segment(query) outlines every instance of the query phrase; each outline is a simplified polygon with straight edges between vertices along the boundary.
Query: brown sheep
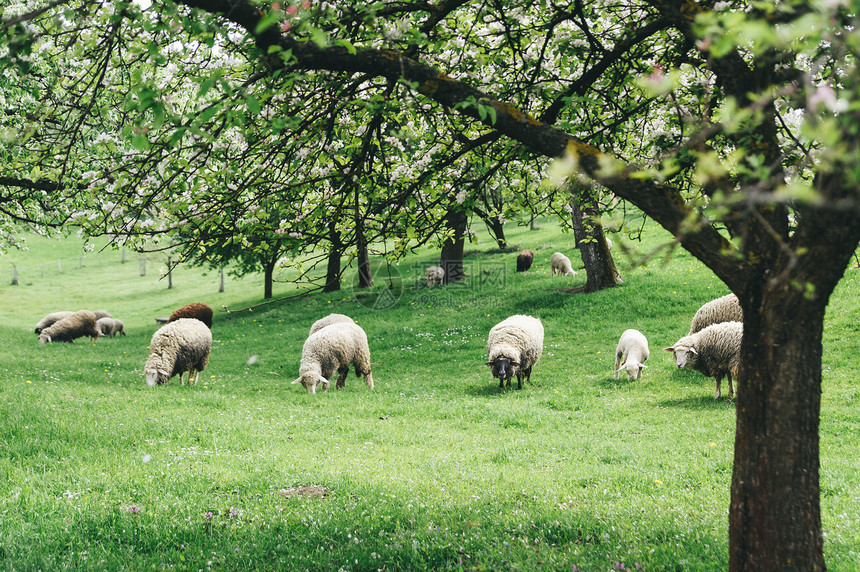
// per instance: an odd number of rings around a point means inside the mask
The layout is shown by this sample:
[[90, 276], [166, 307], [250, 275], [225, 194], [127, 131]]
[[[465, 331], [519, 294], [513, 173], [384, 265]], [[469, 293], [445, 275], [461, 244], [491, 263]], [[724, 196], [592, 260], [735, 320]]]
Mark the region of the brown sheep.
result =
[[181, 318], [195, 318], [202, 322], [211, 330], [213, 318], [213, 312], [212, 308], [205, 304], [201, 303], [190, 303], [174, 311], [170, 316], [167, 323], [173, 322]]

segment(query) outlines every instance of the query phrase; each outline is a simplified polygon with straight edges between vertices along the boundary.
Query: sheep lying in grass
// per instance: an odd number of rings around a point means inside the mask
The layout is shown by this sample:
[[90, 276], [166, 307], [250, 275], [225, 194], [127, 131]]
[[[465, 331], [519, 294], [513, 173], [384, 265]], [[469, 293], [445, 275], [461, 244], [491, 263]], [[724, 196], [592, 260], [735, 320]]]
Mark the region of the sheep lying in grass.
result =
[[334, 323], [344, 322], [349, 323], [355, 323], [352, 318], [343, 314], [333, 313], [316, 321], [311, 327], [309, 332], [309, 336], [312, 335], [323, 328]]
[[212, 340], [211, 330], [200, 320], [193, 318], [180, 318], [161, 327], [153, 335], [150, 345], [150, 354], [144, 366], [146, 382], [150, 387], [167, 383], [169, 379], [178, 374], [182, 385], [182, 374], [188, 371], [188, 385], [196, 383], [195, 374], [204, 370], [208, 363], [210, 355]]
[[519, 315], [514, 315], [497, 324], [490, 330], [487, 343], [488, 359], [486, 365], [491, 367], [492, 376], [500, 380], [500, 389], [510, 385], [512, 376], [517, 375], [518, 383], [517, 390], [522, 389], [522, 378], [529, 380], [532, 368], [542, 355], [544, 333], [544, 329], [540, 320], [531, 316]]
[[62, 341], [72, 343], [74, 339], [81, 337], [89, 336], [93, 342], [97, 341], [99, 337], [99, 332], [96, 326], [96, 318], [93, 312], [85, 310], [81, 310], [54, 323], [50, 326], [41, 330], [39, 338], [40, 344]]
[[740, 356], [740, 350], [743, 332], [743, 323], [734, 321], [730, 321], [711, 325], [694, 334], [685, 336], [680, 339], [672, 346], [664, 349], [673, 353], [677, 367], [692, 369], [716, 380], [715, 398], [721, 398], [721, 381], [724, 376], [728, 378], [729, 390], [729, 399], [734, 394], [733, 379], [737, 379]]
[[621, 369], [625, 369], [629, 380], [639, 380], [643, 369], [648, 368], [644, 364], [649, 356], [649, 351], [647, 339], [640, 331], [633, 329], [628, 329], [622, 333], [616, 348], [614, 370], [614, 378], [618, 380]]
[[743, 312], [736, 295], [732, 293], [706, 303], [699, 308], [693, 318], [688, 335], [692, 335], [713, 324], [732, 321], [743, 322]]
[[299, 372], [299, 377], [291, 384], [300, 384], [313, 394], [320, 383], [328, 391], [331, 376], [337, 371], [336, 389], [343, 388], [350, 364], [354, 366], [357, 377], [364, 376], [367, 386], [372, 390], [374, 386], [371, 370], [370, 353], [367, 337], [363, 329], [354, 323], [344, 322], [337, 322], [323, 328], [308, 337], [303, 346]]
[[44, 329], [49, 327], [58, 321], [74, 314], [72, 311], [60, 311], [51, 313], [43, 317], [35, 326], [35, 333], [38, 334]]
[[525, 272], [529, 270], [533, 263], [534, 257], [534, 252], [529, 249], [524, 250], [518, 255], [516, 265], [516, 272]]
[[190, 303], [175, 310], [169, 317], [167, 324], [182, 318], [193, 318], [203, 322], [211, 330], [213, 319], [213, 312], [212, 308], [205, 304], [201, 303]]
[[556, 276], [556, 273], [567, 276], [571, 276], [577, 274], [572, 268], [570, 259], [561, 252], [556, 252], [550, 257], [552, 276]]
[[426, 271], [426, 282], [428, 287], [436, 285], [442, 285], [444, 281], [445, 272], [443, 268], [439, 266], [429, 266]]
[[122, 321], [111, 317], [103, 317], [96, 320], [96, 326], [101, 336], [113, 338], [118, 334], [125, 336], [124, 325]]

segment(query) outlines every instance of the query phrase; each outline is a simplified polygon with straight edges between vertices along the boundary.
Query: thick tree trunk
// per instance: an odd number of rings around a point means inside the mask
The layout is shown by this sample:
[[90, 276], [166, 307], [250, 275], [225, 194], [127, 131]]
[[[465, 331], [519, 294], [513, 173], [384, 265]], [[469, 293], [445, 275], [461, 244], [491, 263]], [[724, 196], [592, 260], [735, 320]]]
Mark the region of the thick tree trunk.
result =
[[810, 301], [787, 287], [781, 291], [765, 293], [763, 297], [754, 294], [744, 301], [744, 333], [737, 402], [737, 424], [730, 510], [730, 571], [784, 570], [823, 571], [824, 565], [819, 496], [819, 425], [821, 394], [822, 331], [826, 301]]
[[441, 266], [445, 270], [444, 283], [454, 283], [464, 280], [463, 262], [465, 239], [468, 221], [467, 214], [455, 206], [452, 206], [446, 215], [445, 222], [446, 229], [454, 233], [444, 241], [441, 253]]
[[326, 282], [322, 292], [331, 292], [340, 290], [341, 259], [343, 246], [340, 238], [340, 234], [337, 230], [333, 222], [329, 224], [329, 229], [331, 248], [328, 258]]
[[617, 284], [623, 282], [618, 272], [606, 242], [602, 225], [599, 221], [599, 213], [594, 203], [586, 203], [581, 206], [574, 199], [571, 203], [574, 235], [586, 271], [586, 284], [582, 290], [587, 293], [613, 287]]

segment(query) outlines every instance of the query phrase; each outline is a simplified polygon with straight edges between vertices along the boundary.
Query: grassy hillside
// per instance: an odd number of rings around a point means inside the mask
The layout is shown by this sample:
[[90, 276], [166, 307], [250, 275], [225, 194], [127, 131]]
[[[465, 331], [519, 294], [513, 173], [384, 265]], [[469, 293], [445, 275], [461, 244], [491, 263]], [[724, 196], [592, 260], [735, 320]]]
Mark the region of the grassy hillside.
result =
[[[714, 382], [696, 373], [676, 370], [664, 348], [686, 333], [697, 306], [728, 291], [714, 275], [684, 251], [634, 269], [618, 258], [625, 283], [614, 290], [579, 296], [563, 291], [585, 282], [585, 276], [550, 277], [549, 255], [563, 249], [581, 270], [571, 239], [547, 220], [539, 231], [508, 227], [509, 241], [536, 251], [535, 264], [528, 274], [514, 273], [516, 252], [499, 253], [487, 238], [469, 248], [466, 283], [432, 290], [421, 287], [423, 268], [439, 256], [427, 248], [390, 271], [376, 273], [377, 287], [370, 293], [352, 290], [294, 298], [240, 312], [216, 312], [211, 362], [195, 386], [145, 387], [142, 370], [156, 318], [191, 300], [236, 310], [261, 303], [262, 277], [227, 280], [225, 293], [218, 293], [218, 275], [195, 268], [176, 269], [171, 290], [157, 272], [163, 261], [149, 259], [144, 277], [135, 256], [122, 265], [116, 251], [81, 253], [81, 241], [33, 239], [29, 251], [3, 255], [0, 289], [0, 375], [0, 566], [4, 569], [309, 569], [313, 570], [444, 569], [724, 570], [728, 561], [727, 530], [735, 414], [733, 401], [713, 399]], [[860, 439], [860, 395], [853, 365], [860, 349], [860, 270], [851, 268], [835, 293], [825, 329], [821, 462], [826, 561], [831, 570], [860, 570]], [[376, 388], [372, 393], [351, 373], [344, 390], [310, 395], [291, 381], [297, 377], [302, 344], [313, 321], [333, 311], [348, 314], [364, 327], [370, 339]], [[493, 325], [515, 312], [539, 316], [546, 328], [544, 354], [523, 391], [501, 390], [486, 366], [486, 334]], [[45, 312], [79, 308], [106, 309], [125, 322], [128, 337], [39, 346], [32, 328]], [[613, 351], [622, 330], [637, 327], [650, 339], [651, 355], [641, 381], [612, 378]], [[616, 253], [626, 246], [649, 252], [668, 237], [652, 228], [640, 244], [614, 235]], [[20, 285], [10, 286], [12, 263], [19, 269]], [[296, 294], [295, 287], [280, 285], [275, 296]]]

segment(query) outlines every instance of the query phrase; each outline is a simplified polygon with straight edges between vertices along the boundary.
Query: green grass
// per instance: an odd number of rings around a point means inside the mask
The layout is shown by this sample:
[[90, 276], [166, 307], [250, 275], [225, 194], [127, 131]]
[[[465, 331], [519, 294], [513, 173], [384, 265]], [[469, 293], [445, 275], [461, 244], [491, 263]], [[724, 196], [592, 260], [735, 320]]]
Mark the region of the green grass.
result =
[[[733, 402], [713, 399], [713, 380], [675, 368], [663, 348], [685, 333], [697, 306], [728, 291], [709, 271], [685, 252], [632, 270], [620, 259], [624, 285], [588, 296], [560, 292], [586, 279], [550, 277], [548, 259], [555, 250], [568, 251], [578, 271], [581, 267], [568, 236], [544, 220], [540, 231], [509, 227], [510, 242], [536, 250], [535, 266], [527, 275], [513, 272], [516, 253], [498, 253], [485, 238], [467, 255], [468, 285], [418, 289], [423, 268], [439, 254], [425, 249], [393, 270], [403, 287], [393, 308], [371, 309], [379, 297], [344, 291], [290, 299], [246, 312], [216, 312], [211, 362], [196, 386], [145, 387], [142, 370], [156, 318], [191, 300], [235, 309], [260, 303], [261, 276], [228, 281], [225, 293], [218, 293], [218, 275], [193, 268], [177, 268], [170, 291], [151, 260], [142, 278], [135, 257], [122, 265], [117, 252], [89, 253], [79, 269], [80, 241], [34, 239], [29, 250], [0, 257], [2, 271], [18, 265], [21, 285], [0, 284], [0, 552], [0, 568], [8, 570], [119, 569], [335, 569], [606, 570], [639, 565], [646, 570], [725, 570], [728, 562], [727, 531], [735, 415]], [[852, 365], [858, 354], [860, 270], [851, 268], [835, 293], [826, 322], [821, 440], [821, 494], [826, 560], [831, 570], [860, 570], [860, 440], [860, 393]], [[376, 388], [372, 393], [352, 373], [344, 389], [313, 396], [294, 384], [302, 345], [312, 321], [335, 310], [353, 316], [369, 333]], [[500, 391], [484, 365], [486, 334], [495, 323], [516, 312], [540, 316], [546, 328], [545, 353], [523, 391]], [[48, 311], [83, 308], [107, 309], [125, 322], [128, 337], [39, 346], [32, 326]], [[644, 331], [653, 351], [641, 381], [611, 378], [617, 336], [629, 326]], [[300, 486], [325, 487], [326, 498], [288, 497], [282, 492]], [[636, 248], [651, 249], [667, 237], [653, 228]], [[285, 284], [275, 296], [297, 292]], [[63, 258], [63, 274], [56, 273], [56, 258]]]

